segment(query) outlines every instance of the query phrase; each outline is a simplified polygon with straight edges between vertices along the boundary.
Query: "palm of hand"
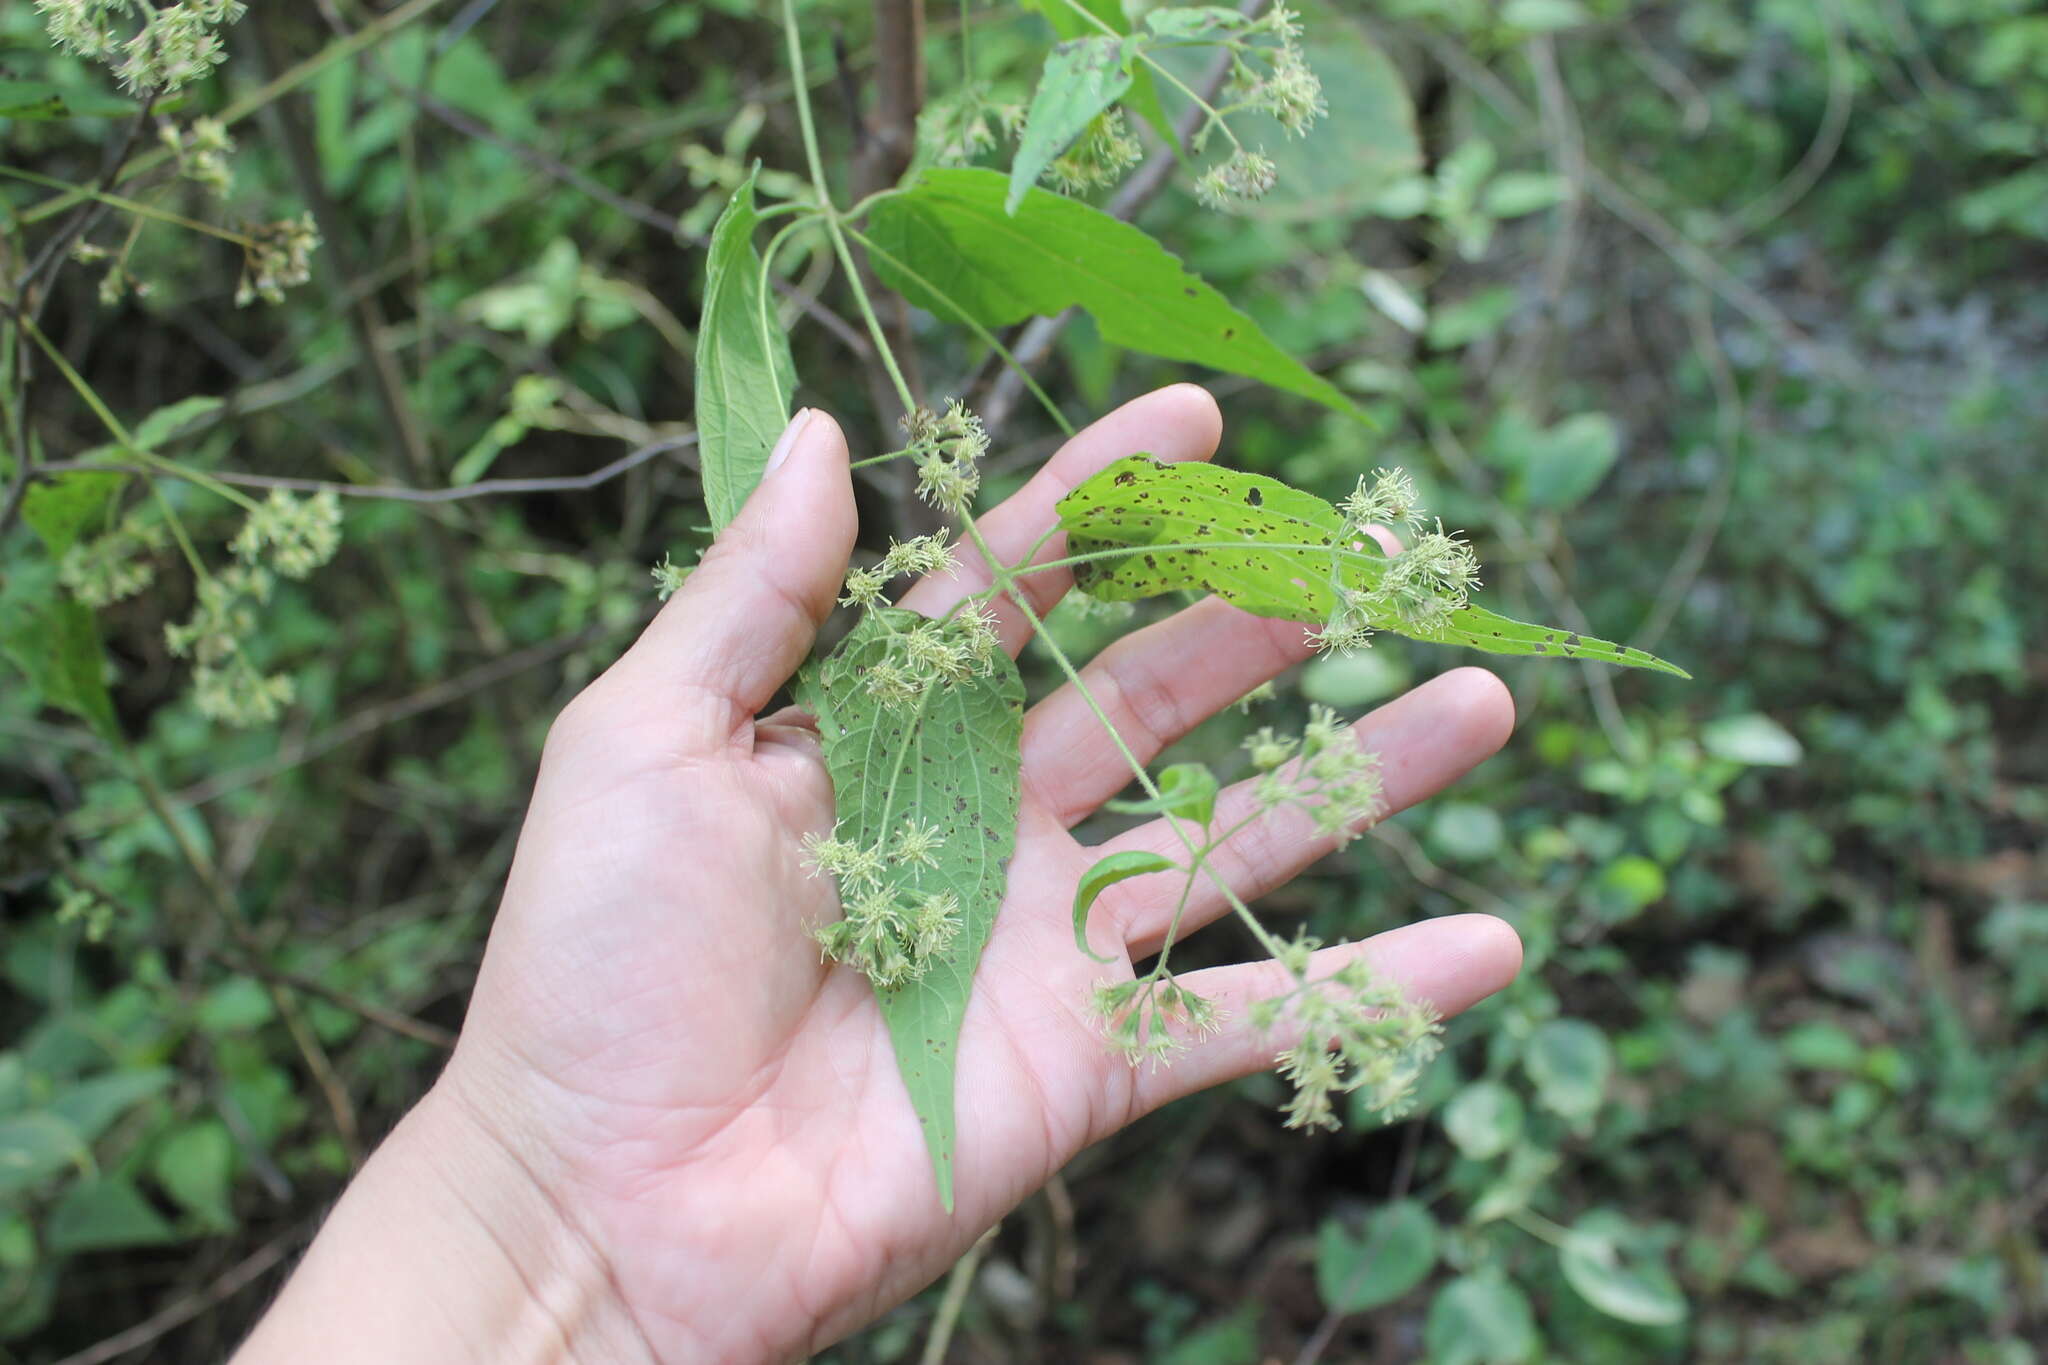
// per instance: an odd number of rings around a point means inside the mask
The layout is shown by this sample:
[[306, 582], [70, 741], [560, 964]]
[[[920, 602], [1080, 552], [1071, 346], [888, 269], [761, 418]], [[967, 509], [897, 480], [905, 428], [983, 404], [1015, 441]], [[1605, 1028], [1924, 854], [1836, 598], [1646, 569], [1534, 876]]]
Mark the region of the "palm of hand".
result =
[[[756, 722], [752, 715], [802, 656], [835, 591], [853, 533], [842, 443], [817, 419], [800, 445], [645, 639], [558, 722], [453, 1073], [512, 1115], [527, 1163], [600, 1257], [657, 1359], [781, 1358], [817, 1349], [916, 1291], [1077, 1151], [1165, 1100], [1265, 1064], [1275, 1046], [1239, 1027], [1195, 1046], [1171, 1068], [1134, 1070], [1108, 1048], [1088, 1006], [1096, 982], [1127, 979], [1164, 933], [1171, 898], [1135, 882], [1097, 907], [1096, 949], [1116, 940], [1120, 960], [1105, 968], [1075, 952], [1067, 913], [1076, 881], [1097, 856], [1067, 830], [1122, 785], [1126, 772], [1072, 687], [1043, 700], [1026, 720], [1023, 807], [1007, 898], [983, 958], [959, 1047], [957, 1210], [944, 1213], [880, 1012], [865, 977], [821, 961], [808, 929], [838, 914], [831, 881], [808, 875], [800, 840], [833, 825], [833, 794], [813, 735], [793, 712]], [[1210, 601], [1132, 637], [1090, 665], [1088, 679], [1141, 759], [1301, 655], [1298, 633]], [[1429, 793], [1491, 751], [1505, 734], [1498, 683], [1467, 669], [1386, 708], [1367, 724], [1396, 805]], [[1131, 405], [1085, 433], [985, 524], [998, 551], [1033, 543], [1062, 484], [1136, 447], [1179, 458], [1204, 458], [1215, 441], [1207, 395], [1177, 388]], [[1513, 935], [1495, 922], [1466, 917], [1416, 925], [1361, 948], [1447, 1012], [1496, 987], [1513, 968]], [[1327, 848], [1278, 818], [1245, 831], [1216, 860], [1247, 895], [1281, 882]], [[1191, 974], [1227, 1011], [1280, 985], [1261, 964]], [[979, 583], [968, 572], [915, 587], [905, 604], [937, 611]], [[777, 530], [779, 561], [768, 555], [766, 499], [810, 533]], [[1171, 832], [1152, 825], [1115, 843], [1174, 851]], [[1184, 931], [1225, 912], [1213, 892], [1195, 897]], [[1028, 581], [1041, 607], [1063, 587], [1049, 574]], [[1014, 647], [1024, 636], [1013, 609], [1004, 625]]]

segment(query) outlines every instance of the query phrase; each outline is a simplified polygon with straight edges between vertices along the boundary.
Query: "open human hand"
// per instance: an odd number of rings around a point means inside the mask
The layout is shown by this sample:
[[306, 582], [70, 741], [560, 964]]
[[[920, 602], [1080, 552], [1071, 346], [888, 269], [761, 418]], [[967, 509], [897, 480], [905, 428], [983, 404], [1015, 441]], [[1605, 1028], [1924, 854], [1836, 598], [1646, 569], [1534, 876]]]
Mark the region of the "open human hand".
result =
[[[982, 959], [959, 1045], [957, 1207], [946, 1213], [870, 982], [822, 960], [810, 930], [838, 914], [832, 882], [807, 870], [800, 841], [833, 827], [833, 796], [815, 733], [794, 709], [758, 716], [807, 655], [837, 596], [857, 527], [846, 445], [829, 416], [800, 413], [745, 509], [632, 649], [568, 707], [555, 725], [461, 1041], [443, 1078], [360, 1176], [241, 1360], [314, 1359], [741, 1361], [794, 1359], [851, 1332], [933, 1280], [986, 1229], [1083, 1148], [1172, 1099], [1270, 1065], [1276, 1047], [1245, 1022], [1246, 1005], [1287, 985], [1274, 962], [1212, 967], [1181, 979], [1225, 1008], [1224, 1026], [1162, 1066], [1133, 1067], [1107, 1046], [1090, 998], [1160, 947], [1176, 892], [1128, 882], [1097, 902], [1091, 940], [1121, 955], [1105, 967], [1076, 952], [1069, 917], [1076, 881], [1102, 855], [1069, 832], [1128, 781], [1129, 769], [1071, 685], [1035, 704], [1023, 728], [1022, 811], [1006, 899]], [[1143, 760], [1310, 652], [1300, 626], [1258, 618], [1211, 598], [1125, 638], [1083, 673], [1131, 749]], [[1512, 728], [1512, 702], [1491, 673], [1459, 668], [1359, 720], [1356, 741], [1380, 754], [1390, 810], [1427, 798], [1497, 749]], [[1209, 458], [1221, 434], [1216, 406], [1201, 389], [1178, 385], [1125, 405], [1078, 435], [979, 526], [997, 554], [1021, 558], [1052, 523], [1058, 497], [1111, 460], [1143, 449], [1166, 461]], [[1470, 915], [1424, 921], [1325, 954], [1366, 954], [1380, 974], [1448, 1015], [1501, 987], [1519, 966], [1519, 941], [1502, 921]], [[1248, 898], [1280, 885], [1330, 850], [1305, 814], [1280, 812], [1248, 825], [1213, 855], [1215, 868]], [[961, 569], [914, 585], [902, 605], [935, 616], [990, 579], [967, 551]], [[1226, 912], [1221, 894], [1198, 886], [1179, 927], [1186, 934]], [[1043, 613], [1071, 582], [1056, 569], [1019, 580]], [[1157, 823], [1120, 836], [1109, 849], [1177, 847]], [[1000, 599], [996, 616], [1012, 654], [1027, 640], [1024, 614]], [[1223, 826], [1250, 807], [1250, 792], [1234, 789], [1218, 805]]]

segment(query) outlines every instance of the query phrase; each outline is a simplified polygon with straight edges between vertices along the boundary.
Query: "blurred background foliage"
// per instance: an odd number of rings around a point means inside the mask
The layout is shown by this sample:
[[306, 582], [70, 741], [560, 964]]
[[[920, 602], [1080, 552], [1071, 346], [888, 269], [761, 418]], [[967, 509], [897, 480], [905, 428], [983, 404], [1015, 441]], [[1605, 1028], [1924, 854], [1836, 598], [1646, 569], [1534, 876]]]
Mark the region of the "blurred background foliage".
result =
[[[1521, 731], [1474, 779], [1273, 898], [1273, 912], [1345, 937], [1456, 909], [1505, 914], [1529, 944], [1522, 979], [1459, 1022], [1413, 1116], [1313, 1140], [1279, 1131], [1269, 1077], [1187, 1103], [1094, 1150], [1008, 1222], [972, 1282], [950, 1358], [998, 1361], [2031, 1361], [2048, 1334], [2048, 852], [2043, 433], [2048, 426], [2048, 18], [2024, 0], [1388, 0], [1305, 12], [1333, 115], [1302, 143], [1267, 134], [1280, 185], [1236, 217], [1200, 210], [1179, 173], [1139, 221], [1381, 419], [1377, 438], [1301, 402], [1220, 379], [1228, 461], [1337, 494], [1373, 465], [1403, 464], [1482, 549], [1492, 605], [1659, 650], [1697, 682], [1508, 662]], [[689, 562], [706, 539], [687, 427], [703, 233], [754, 157], [769, 195], [798, 193], [796, 127], [771, 22], [743, 0], [257, 3], [218, 73], [139, 120], [100, 71], [52, 50], [32, 5], [0, 11], [0, 165], [77, 186], [207, 114], [236, 138], [225, 195], [146, 166], [119, 189], [159, 214], [47, 212], [55, 190], [11, 175], [0, 189], [6, 283], [75, 220], [109, 257], [69, 265], [42, 298], [42, 330], [112, 413], [190, 471], [349, 484], [339, 559], [307, 582], [282, 582], [242, 645], [296, 691], [275, 724], [230, 730], [201, 715], [162, 629], [193, 611], [193, 576], [159, 543], [149, 590], [97, 613], [112, 686], [101, 714], [58, 639], [93, 618], [59, 614], [51, 510], [1, 536], [0, 887], [0, 1361], [213, 1360], [251, 1320], [363, 1150], [432, 1080], [475, 968], [548, 719], [652, 611], [651, 562]], [[815, 71], [831, 160], [846, 166], [876, 77], [869, 6], [820, 0], [805, 22], [841, 56]], [[1364, 708], [1456, 660], [1394, 640], [1286, 678], [1275, 706]], [[838, 412], [862, 455], [897, 444], [857, 355], [791, 308], [803, 401]], [[1061, 331], [1040, 373], [1075, 418], [1184, 373], [1104, 346], [1085, 318]], [[283, 303], [236, 307], [243, 250], [163, 220], [166, 212], [242, 230], [312, 215], [324, 243]], [[1039, 12], [972, 4], [976, 77], [1021, 100], [1053, 34]], [[80, 394], [42, 362], [19, 409], [43, 461], [73, 460], [111, 439]], [[216, 567], [241, 514], [203, 486], [171, 477], [121, 494], [146, 529], [169, 504]], [[997, 368], [968, 339], [911, 315], [928, 393], [985, 402]], [[831, 1354], [845, 1363], [918, 1358], [936, 1291]], [[781, 258], [794, 295], [843, 304], [822, 241], [799, 236]], [[1002, 424], [997, 465], [1013, 483], [1052, 447], [1028, 403]], [[958, 15], [935, 8], [926, 40], [934, 95], [959, 84]], [[874, 542], [913, 511], [886, 474], [861, 490]], [[1226, 715], [1181, 755], [1222, 760], [1250, 720]], [[1111, 628], [1071, 611], [1055, 626], [1085, 650]], [[1226, 928], [1187, 951], [1237, 953]]]

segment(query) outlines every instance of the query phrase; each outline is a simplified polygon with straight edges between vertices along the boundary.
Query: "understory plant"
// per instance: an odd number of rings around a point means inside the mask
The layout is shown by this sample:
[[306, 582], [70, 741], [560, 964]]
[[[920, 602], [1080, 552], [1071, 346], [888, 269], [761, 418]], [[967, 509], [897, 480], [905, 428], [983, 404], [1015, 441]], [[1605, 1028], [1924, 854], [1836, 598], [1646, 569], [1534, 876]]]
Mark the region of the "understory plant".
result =
[[[1381, 633], [1501, 654], [1592, 660], [1686, 675], [1658, 657], [1580, 633], [1510, 620], [1474, 603], [1481, 567], [1473, 545], [1429, 517], [1406, 473], [1373, 469], [1337, 504], [1264, 476], [1130, 452], [1060, 500], [1056, 525], [1014, 563], [997, 557], [972, 521], [990, 437], [978, 413], [913, 391], [870, 279], [1013, 365], [1058, 426], [1072, 427], [997, 338], [996, 328], [1081, 308], [1111, 344], [1246, 376], [1320, 404], [1356, 422], [1363, 447], [1371, 421], [1347, 396], [1296, 360], [1146, 232], [1069, 193], [1109, 186], [1142, 155], [1133, 123], [1151, 123], [1162, 145], [1195, 163], [1197, 197], [1220, 212], [1254, 201], [1273, 186], [1274, 162], [1234, 126], [1254, 112], [1299, 135], [1324, 108], [1292, 10], [1156, 9], [1134, 28], [1116, 8], [1053, 0], [1044, 9], [1062, 33], [1026, 105], [1003, 105], [972, 81], [928, 112], [915, 173], [842, 208], [827, 172], [811, 106], [804, 34], [793, 0], [781, 12], [809, 179], [788, 198], [758, 202], [759, 171], [737, 187], [712, 233], [696, 364], [699, 456], [713, 526], [729, 521], [760, 477], [798, 383], [774, 288], [777, 252], [797, 234], [822, 229], [903, 413], [900, 445], [867, 463], [906, 460], [917, 495], [955, 528], [892, 542], [877, 563], [850, 566], [843, 602], [860, 614], [843, 641], [801, 671], [796, 696], [817, 718], [839, 808], [836, 828], [808, 844], [810, 870], [836, 881], [843, 917], [813, 927], [822, 952], [871, 979], [930, 1150], [941, 1199], [951, 1205], [955, 1047], [981, 953], [1003, 899], [1017, 816], [1024, 680], [999, 643], [990, 608], [1000, 598], [1020, 612], [1126, 761], [1140, 795], [1121, 808], [1165, 816], [1182, 852], [1112, 854], [1082, 876], [1073, 898], [1076, 950], [1088, 954], [1088, 912], [1107, 886], [1146, 874], [1214, 883], [1248, 933], [1285, 971], [1290, 987], [1250, 1011], [1291, 1088], [1290, 1126], [1336, 1127], [1338, 1095], [1397, 1114], [1437, 1044], [1438, 1021], [1359, 961], [1321, 977], [1310, 968], [1318, 940], [1274, 933], [1213, 865], [1216, 849], [1251, 822], [1293, 806], [1341, 843], [1382, 813], [1377, 760], [1320, 709], [1299, 735], [1262, 730], [1247, 745], [1256, 809], [1232, 825], [1216, 823], [1217, 775], [1204, 765], [1177, 765], [1155, 776], [1134, 754], [1017, 585], [1029, 576], [1066, 568], [1087, 599], [1117, 603], [1186, 592], [1215, 594], [1256, 615], [1300, 623], [1322, 652], [1350, 653]], [[1102, 985], [1096, 1003], [1107, 1045], [1139, 1065], [1169, 1064], [1176, 1047], [1218, 1025], [1218, 1008], [1174, 976], [1174, 932], [1137, 980]], [[945, 571], [966, 555], [984, 562], [990, 582], [937, 621], [889, 605], [888, 585], [900, 575]], [[1187, 50], [1211, 53], [1225, 79], [1213, 100], [1178, 75]], [[1192, 132], [1183, 138], [1164, 110], [1169, 99], [1190, 106]], [[978, 165], [1015, 138], [1009, 173]], [[1396, 531], [1403, 547], [1390, 554], [1374, 528]], [[758, 227], [786, 219], [759, 248]]]

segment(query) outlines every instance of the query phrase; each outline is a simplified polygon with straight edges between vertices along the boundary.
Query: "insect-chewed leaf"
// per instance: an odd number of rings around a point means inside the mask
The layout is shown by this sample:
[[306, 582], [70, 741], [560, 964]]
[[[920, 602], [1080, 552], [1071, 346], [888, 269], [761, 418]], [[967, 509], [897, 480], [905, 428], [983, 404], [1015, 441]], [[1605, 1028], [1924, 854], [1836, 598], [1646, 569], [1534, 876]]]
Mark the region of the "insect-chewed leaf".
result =
[[1050, 164], [1086, 130], [1091, 121], [1113, 105], [1132, 85], [1129, 40], [1105, 35], [1058, 43], [1049, 53], [1028, 110], [1024, 128], [1012, 165], [1005, 206], [1013, 215]]
[[1179, 865], [1163, 855], [1147, 850], [1127, 850], [1103, 857], [1085, 873], [1078, 883], [1073, 910], [1073, 924], [1076, 943], [1081, 952], [1098, 962], [1109, 963], [1116, 959], [1096, 954], [1088, 945], [1086, 931], [1089, 912], [1097, 898], [1110, 886], [1133, 877], [1175, 869]]
[[878, 275], [916, 305], [944, 319], [965, 318], [994, 329], [1033, 316], [1053, 316], [1076, 304], [1091, 312], [1105, 341], [1147, 353], [1239, 374], [1313, 400], [1367, 424], [1371, 420], [1342, 392], [1281, 349], [1255, 323], [1145, 232], [1089, 205], [1040, 189], [1027, 190], [1014, 216], [1007, 211], [1008, 184], [1004, 175], [980, 168], [927, 169], [910, 188], [881, 201], [871, 210], [866, 240]]
[[796, 377], [788, 340], [763, 289], [760, 256], [751, 239], [759, 218], [754, 206], [752, 173], [733, 194], [714, 228], [709, 248], [703, 311], [697, 343], [695, 411], [704, 496], [714, 530], [723, 528], [737, 513], [762, 476], [769, 453], [787, 422]]
[[916, 981], [876, 992], [908, 1091], [923, 1128], [942, 1200], [951, 1209], [956, 1049], [977, 964], [1003, 899], [1018, 819], [1023, 688], [1015, 663], [998, 651], [984, 675], [934, 683], [914, 701], [888, 706], [866, 686], [875, 666], [890, 655], [892, 638], [925, 621], [913, 612], [890, 608], [872, 610], [830, 656], [807, 667], [797, 681], [797, 700], [815, 715], [838, 804], [838, 837], [863, 847], [885, 845], [909, 823], [938, 830], [941, 837], [927, 859], [904, 859], [884, 874], [906, 893], [951, 895], [959, 905], [963, 924]]
[[[1057, 505], [1071, 555], [1103, 557], [1075, 565], [1076, 584], [1092, 596], [1108, 600], [1133, 600], [1179, 590], [1207, 590], [1254, 614], [1318, 625], [1330, 619], [1339, 588], [1367, 593], [1379, 584], [1390, 563], [1374, 541], [1363, 537], [1339, 544], [1344, 519], [1334, 505], [1269, 478], [1201, 463], [1165, 464], [1141, 454], [1119, 460], [1087, 480]], [[1390, 614], [1373, 626], [1434, 643], [1448, 643], [1499, 654], [1593, 659], [1690, 677], [1682, 669], [1645, 652], [1565, 630], [1517, 622], [1473, 605], [1452, 613], [1443, 631], [1418, 636]]]

